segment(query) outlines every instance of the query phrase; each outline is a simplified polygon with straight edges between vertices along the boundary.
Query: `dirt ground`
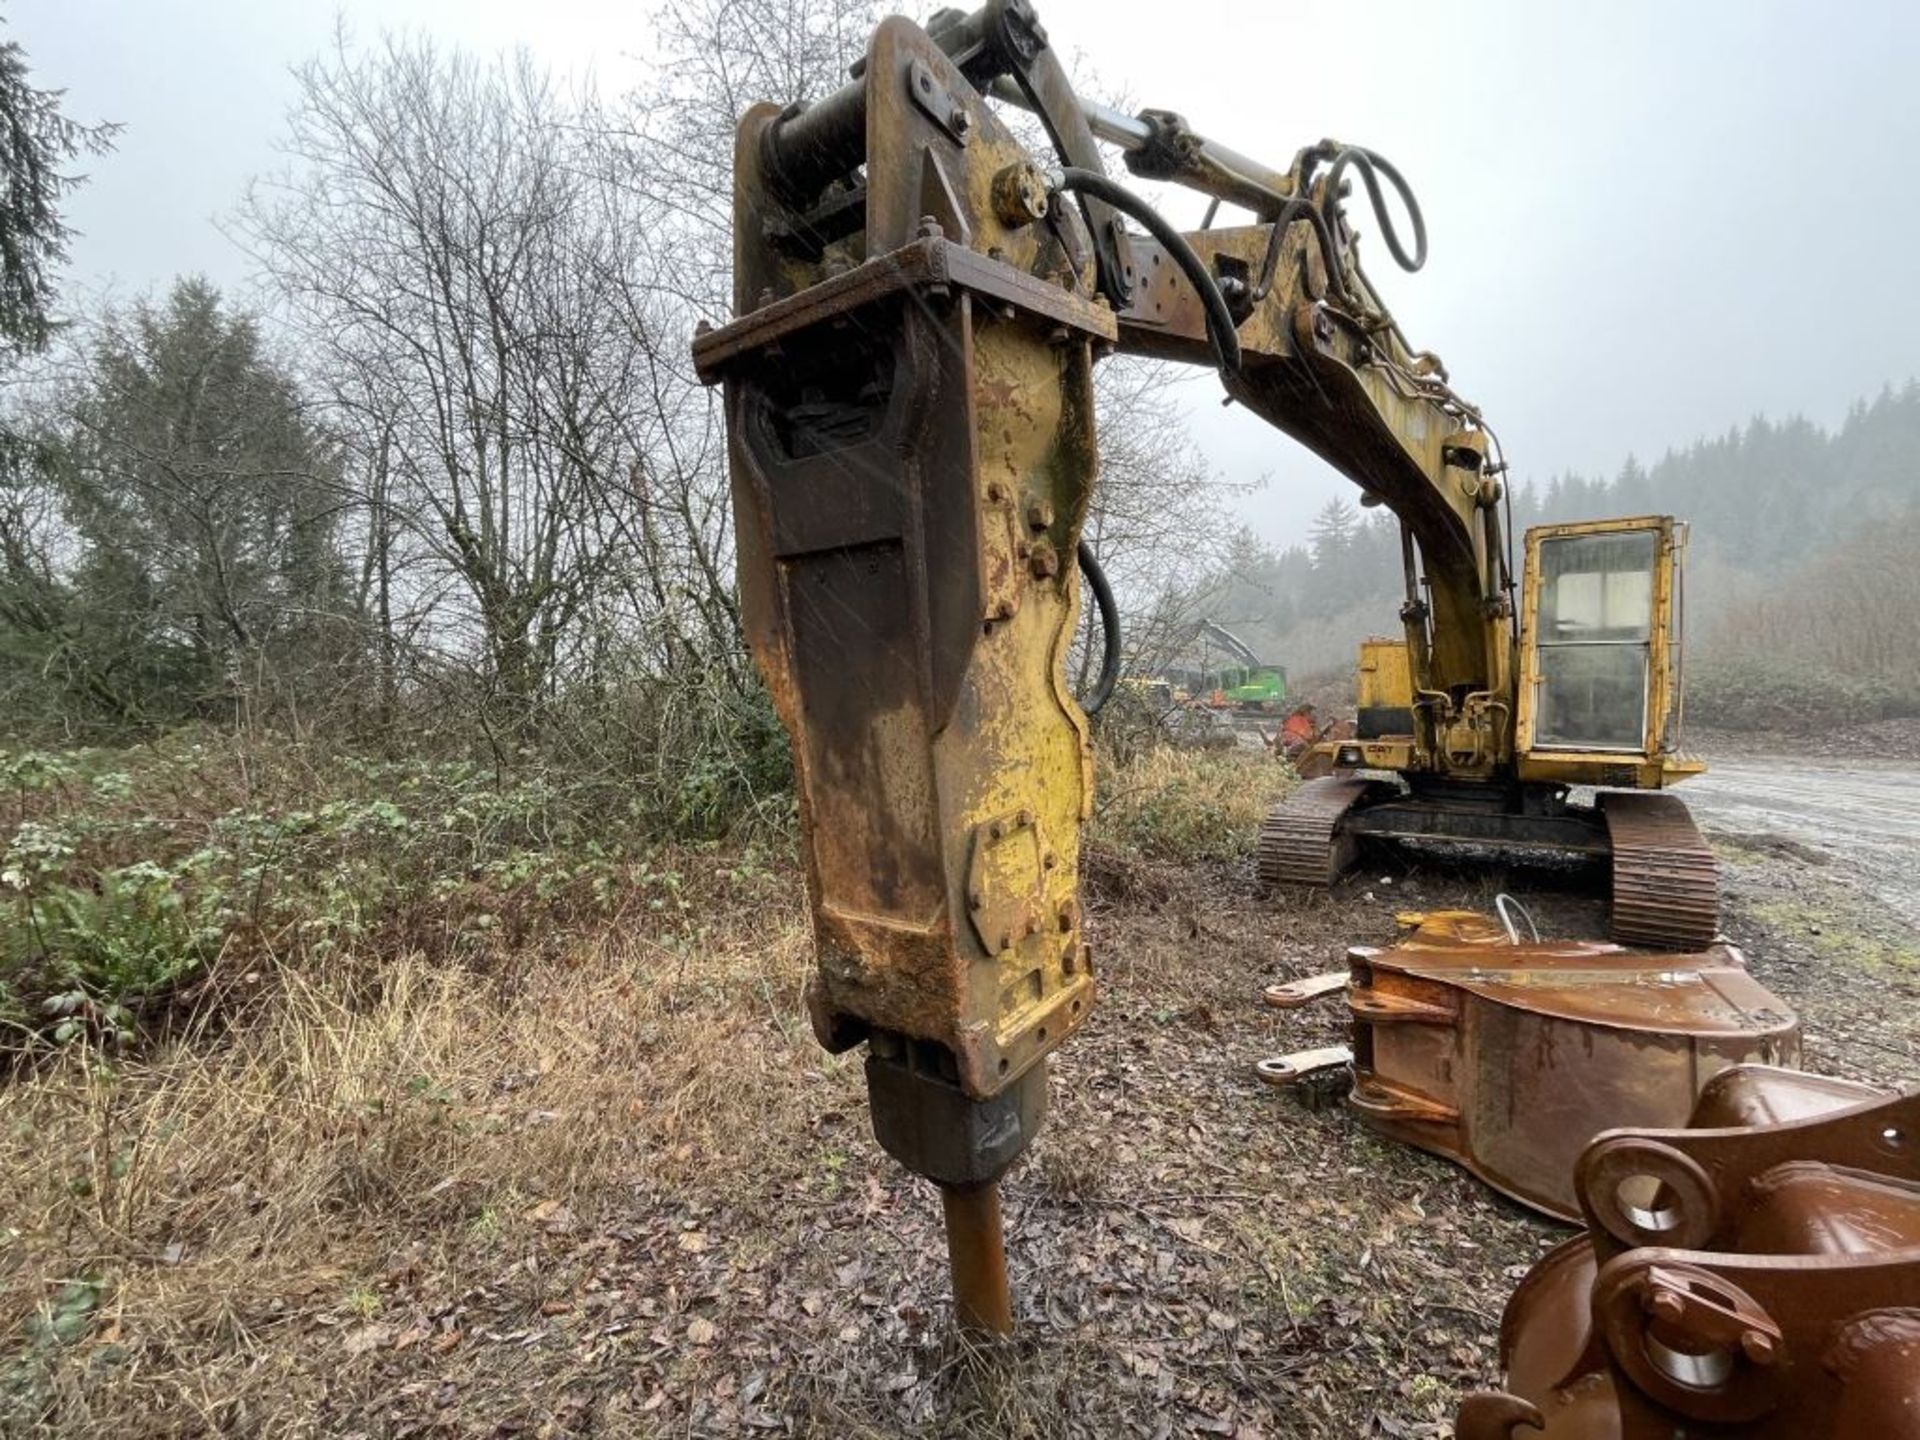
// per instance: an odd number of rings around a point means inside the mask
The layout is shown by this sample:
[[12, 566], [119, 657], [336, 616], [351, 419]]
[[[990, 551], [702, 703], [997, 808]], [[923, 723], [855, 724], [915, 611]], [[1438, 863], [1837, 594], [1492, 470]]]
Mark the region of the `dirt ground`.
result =
[[[796, 1000], [806, 956], [792, 874], [757, 879], [743, 933], [711, 937], [643, 993], [624, 953], [511, 1002], [555, 1018], [528, 1047], [460, 1001], [447, 1024], [446, 1113], [470, 1117], [409, 1142], [430, 1147], [400, 1180], [362, 1173], [291, 1252], [265, 1232], [247, 1266], [161, 1316], [165, 1291], [196, 1264], [193, 1241], [130, 1270], [96, 1336], [38, 1379], [32, 1429], [121, 1434], [1034, 1436], [1445, 1437], [1460, 1392], [1496, 1381], [1500, 1309], [1526, 1267], [1566, 1234], [1436, 1159], [1378, 1141], [1346, 1115], [1333, 1088], [1277, 1093], [1253, 1079], [1258, 1058], [1341, 1038], [1336, 1009], [1285, 1016], [1258, 1003], [1263, 984], [1337, 966], [1348, 943], [1392, 941], [1397, 910], [1489, 904], [1501, 888], [1524, 895], [1546, 933], [1599, 933], [1602, 909], [1593, 876], [1529, 869], [1471, 870], [1397, 852], [1374, 857], [1327, 898], [1257, 900], [1247, 863], [1178, 866], [1112, 861], [1092, 866], [1088, 911], [1104, 988], [1094, 1019], [1055, 1059], [1047, 1130], [1004, 1184], [1019, 1337], [975, 1351], [951, 1337], [937, 1197], [880, 1155], [867, 1130], [857, 1062], [824, 1056], [805, 1035]], [[1725, 865], [1726, 928], [1760, 977], [1801, 1011], [1810, 1065], [1884, 1082], [1920, 1077], [1920, 958], [1909, 922], [1912, 768], [1810, 776], [1797, 803], [1768, 764], [1740, 758], [1699, 790], [1702, 815]], [[500, 1169], [483, 1174], [462, 1158], [462, 1124], [512, 1126]], [[1856, 825], [1854, 805], [1889, 805]]]

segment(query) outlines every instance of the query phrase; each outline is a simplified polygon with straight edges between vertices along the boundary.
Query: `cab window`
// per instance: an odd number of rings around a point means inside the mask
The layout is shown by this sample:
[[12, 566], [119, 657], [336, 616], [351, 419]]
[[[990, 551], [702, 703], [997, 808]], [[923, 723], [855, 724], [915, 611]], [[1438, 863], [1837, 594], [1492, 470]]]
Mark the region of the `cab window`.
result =
[[1644, 747], [1649, 692], [1655, 568], [1658, 556], [1658, 535], [1653, 529], [1544, 538], [1539, 546], [1540, 582], [1536, 628], [1538, 690], [1536, 696], [1534, 742], [1537, 746], [1638, 752]]

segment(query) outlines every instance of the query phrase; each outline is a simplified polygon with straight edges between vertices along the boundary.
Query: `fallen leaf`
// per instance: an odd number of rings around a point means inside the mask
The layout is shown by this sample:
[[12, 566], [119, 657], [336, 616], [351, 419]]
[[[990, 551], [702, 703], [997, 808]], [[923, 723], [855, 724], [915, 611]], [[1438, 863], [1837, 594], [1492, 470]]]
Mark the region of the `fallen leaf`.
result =
[[343, 1345], [348, 1356], [357, 1356], [379, 1348], [383, 1348], [391, 1342], [394, 1333], [392, 1326], [376, 1323], [370, 1323], [350, 1330], [343, 1337]]
[[564, 1203], [557, 1199], [546, 1199], [523, 1211], [523, 1218], [540, 1225], [550, 1232], [560, 1234], [569, 1233], [574, 1227], [574, 1215]]

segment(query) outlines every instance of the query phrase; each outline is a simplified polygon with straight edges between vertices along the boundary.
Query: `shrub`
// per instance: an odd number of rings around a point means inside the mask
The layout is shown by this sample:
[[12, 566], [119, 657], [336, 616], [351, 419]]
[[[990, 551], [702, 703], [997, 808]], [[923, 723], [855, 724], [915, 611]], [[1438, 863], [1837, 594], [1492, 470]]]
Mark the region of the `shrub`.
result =
[[1252, 854], [1265, 813], [1297, 783], [1290, 767], [1263, 749], [1189, 749], [1163, 743], [1115, 759], [1103, 755], [1099, 771], [1099, 798], [1091, 839], [1141, 858], [1182, 863], [1236, 861]]
[[[676, 846], [647, 789], [626, 792], [603, 776], [565, 777], [533, 762], [519, 772], [465, 762], [308, 753], [300, 746], [188, 735], [128, 751], [0, 752], [0, 1022], [63, 1042], [84, 1034], [115, 1041], [224, 963], [245, 968], [345, 954], [424, 953], [436, 959], [478, 965], [560, 944], [570, 922], [640, 911], [669, 934], [696, 928], [695, 908], [681, 891], [687, 847]], [[685, 818], [717, 833], [730, 782], [716, 773]]]
[[1920, 715], [1920, 692], [1886, 679], [1842, 674], [1776, 656], [1738, 655], [1712, 657], [1689, 665], [1686, 677], [1686, 719], [1728, 731], [1816, 732], [1847, 724]]

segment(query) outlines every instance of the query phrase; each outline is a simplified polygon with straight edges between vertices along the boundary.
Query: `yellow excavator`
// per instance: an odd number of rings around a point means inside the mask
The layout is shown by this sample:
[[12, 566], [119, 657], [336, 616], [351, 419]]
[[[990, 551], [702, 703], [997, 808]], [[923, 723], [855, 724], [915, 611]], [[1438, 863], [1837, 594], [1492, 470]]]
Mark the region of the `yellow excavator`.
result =
[[[1094, 793], [1087, 715], [1065, 679], [1084, 572], [1107, 620], [1105, 665], [1091, 708], [1119, 679], [1113, 599], [1080, 535], [1098, 471], [1093, 365], [1116, 349], [1213, 367], [1229, 397], [1312, 449], [1401, 519], [1408, 565], [1406, 686], [1380, 691], [1408, 713], [1407, 735], [1368, 738], [1347, 770], [1401, 774], [1405, 787], [1355, 773], [1331, 777], [1268, 829], [1277, 874], [1325, 881], [1360, 826], [1396, 813], [1435, 832], [1465, 814], [1497, 838], [1574, 835], [1615, 855], [1617, 907], [1686, 932], [1712, 927], [1711, 866], [1682, 811], [1609, 802], [1594, 823], [1565, 803], [1565, 786], [1588, 780], [1650, 788], [1688, 770], [1667, 745], [1677, 528], [1663, 520], [1532, 538], [1530, 633], [1520, 634], [1502, 522], [1504, 469], [1488, 429], [1433, 355], [1412, 348], [1363, 272], [1346, 200], [1363, 189], [1387, 250], [1409, 270], [1425, 259], [1425, 226], [1400, 172], [1370, 149], [1321, 140], [1276, 169], [1203, 137], [1170, 111], [1123, 114], [1076, 96], [1029, 0], [993, 0], [977, 12], [881, 21], [850, 84], [809, 104], [753, 106], [739, 121], [734, 176], [734, 316], [696, 334], [692, 357], [703, 380], [724, 386], [742, 624], [793, 745], [817, 959], [807, 999], [817, 1037], [836, 1053], [862, 1044], [875, 1137], [899, 1161], [942, 1186], [960, 1320], [993, 1331], [1011, 1325], [995, 1182], [1042, 1123], [1046, 1059], [1091, 1013], [1095, 983], [1078, 900], [1079, 841]], [[1103, 168], [1101, 140], [1118, 147], [1134, 175], [1189, 188], [1217, 201], [1199, 230], [1183, 234]], [[1036, 116], [1053, 154], [1031, 152], [1007, 106]], [[1397, 191], [1413, 233], [1404, 246], [1382, 187]]]
[[[1436, 545], [1405, 525], [1405, 638], [1364, 641], [1356, 677], [1356, 734], [1318, 749], [1316, 759], [1333, 774], [1307, 782], [1272, 811], [1261, 830], [1258, 869], [1269, 885], [1329, 885], [1352, 863], [1362, 838], [1461, 843], [1559, 852], [1604, 859], [1611, 864], [1613, 933], [1623, 943], [1687, 951], [1703, 950], [1717, 931], [1717, 873], [1711, 853], [1681, 803], [1655, 792], [1705, 769], [1677, 749], [1681, 686], [1680, 583], [1686, 528], [1669, 516], [1651, 516], [1543, 526], [1527, 531], [1518, 607], [1494, 500], [1480, 514], [1480, 543], [1470, 575], [1452, 577], [1429, 559]], [[1600, 787], [1596, 804], [1575, 804], [1569, 798], [1576, 787]], [[1460, 625], [1478, 650], [1460, 654]]]

